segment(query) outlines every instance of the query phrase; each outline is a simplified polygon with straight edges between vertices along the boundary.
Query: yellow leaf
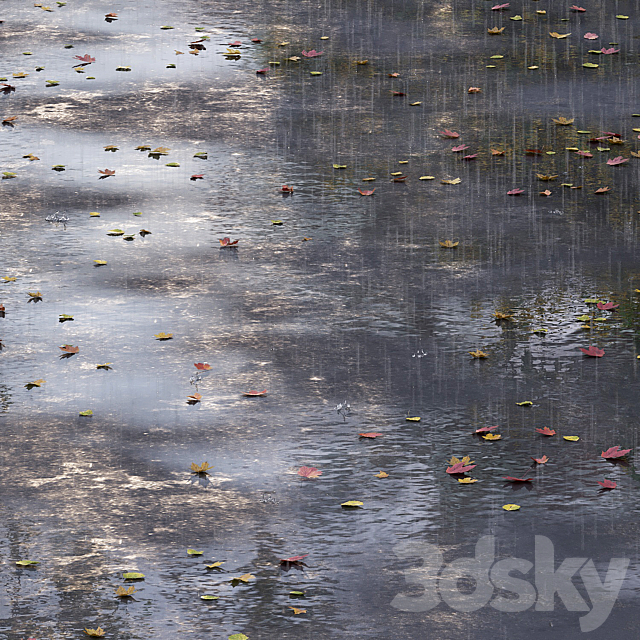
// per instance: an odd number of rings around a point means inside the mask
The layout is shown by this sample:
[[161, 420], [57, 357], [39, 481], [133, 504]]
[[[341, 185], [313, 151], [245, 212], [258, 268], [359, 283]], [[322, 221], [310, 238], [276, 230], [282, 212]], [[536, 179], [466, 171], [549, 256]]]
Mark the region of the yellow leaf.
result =
[[514, 504], [507, 504], [502, 507], [504, 510], [511, 511], [519, 510], [520, 509], [520, 505]]
[[418, 422], [422, 419], [419, 417], [415, 416], [413, 417], [406, 417], [407, 422], [408, 421]]
[[497, 311], [493, 314], [495, 318], [495, 319], [499, 321], [512, 319], [513, 315], [507, 312], [503, 312]]
[[255, 576], [249, 573], [245, 573], [247, 574], [244, 574], [238, 578], [237, 579], [243, 582], [250, 582], [248, 581], [255, 578]]
[[107, 261], [105, 260], [94, 259], [94, 264], [95, 262], [97, 266], [106, 265], [107, 263]]
[[458, 482], [462, 484], [468, 484], [477, 482], [479, 480], [472, 478], [458, 478]]
[[517, 402], [516, 405], [521, 406], [532, 406], [534, 402], [530, 401], [524, 401], [522, 402]]
[[18, 279], [15, 277], [11, 277], [5, 276], [1, 278], [6, 282], [14, 282]]
[[403, 175], [403, 172], [393, 172], [389, 174], [392, 176], [398, 176]]
[[291, 606], [288, 607], [293, 610], [294, 615], [303, 614], [301, 613], [306, 613], [307, 611], [306, 609], [302, 609]]
[[374, 177], [366, 177], [368, 178], [363, 178], [362, 181], [365, 182], [375, 181], [377, 179]]
[[223, 563], [222, 561], [217, 561], [209, 565], [205, 565], [205, 568], [208, 569], [212, 569], [220, 567]]
[[552, 119], [554, 123], [558, 124], [559, 125], [569, 125], [573, 123], [574, 122], [574, 118], [568, 119], [564, 117], [560, 116], [562, 117], [554, 118]]
[[579, 436], [563, 436], [564, 439], [568, 441], [579, 441]]
[[105, 634], [104, 630], [100, 627], [96, 628], [98, 629], [91, 629], [85, 628], [84, 631], [86, 635], [94, 637], [100, 637], [104, 635]]
[[461, 183], [461, 179], [460, 178], [456, 178], [454, 179], [445, 179], [441, 180], [441, 184], [454, 185], [456, 185]]
[[341, 504], [341, 506], [347, 508], [352, 508], [359, 507], [363, 506], [363, 502], [354, 500], [353, 500], [345, 502]]
[[133, 585], [126, 589], [122, 586], [119, 586], [116, 592], [116, 597], [130, 597], [137, 591]]
[[418, 179], [421, 180], [433, 180], [436, 178], [433, 176], [422, 176]]
[[536, 174], [539, 180], [544, 181], [550, 181], [554, 180], [558, 177], [557, 173], [556, 175]]
[[549, 35], [554, 38], [558, 39], [562, 39], [566, 38], [572, 34], [570, 33], [564, 34], [560, 34], [556, 32], [549, 32]]
[[390, 475], [383, 471], [381, 471], [377, 474], [375, 474], [375, 477], [380, 478], [386, 478]]
[[100, 217], [100, 213], [98, 212], [91, 212], [89, 213], [90, 217]]
[[472, 352], [468, 352], [473, 358], [482, 359], [487, 358], [488, 354], [480, 350], [477, 350]]
[[158, 340], [162, 341], [163, 340], [167, 340], [172, 339], [173, 335], [172, 333], [166, 333], [162, 332], [158, 334], [154, 334], [154, 337]]
[[496, 434], [488, 433], [488, 434], [481, 436], [486, 440], [497, 440], [501, 439], [501, 435], [500, 434]]
[[458, 241], [454, 242], [450, 240], [447, 240], [443, 241], [439, 241], [440, 246], [446, 248], [453, 248], [458, 247], [459, 243]]
[[192, 473], [197, 474], [201, 474], [210, 475], [206, 472], [212, 468], [206, 461], [200, 465], [195, 463], [191, 463], [190, 467]]
[[502, 27], [498, 27], [488, 28], [487, 31], [489, 34], [494, 35], [502, 34], [503, 30], [504, 32], [505, 27], [504, 26]]

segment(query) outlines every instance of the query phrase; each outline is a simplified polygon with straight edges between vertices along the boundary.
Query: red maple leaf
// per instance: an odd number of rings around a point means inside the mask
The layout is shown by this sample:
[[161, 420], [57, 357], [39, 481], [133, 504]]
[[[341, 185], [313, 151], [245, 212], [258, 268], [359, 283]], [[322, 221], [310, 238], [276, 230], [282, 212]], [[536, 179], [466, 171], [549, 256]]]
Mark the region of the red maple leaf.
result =
[[293, 193], [294, 189], [293, 187], [287, 185], [283, 185], [280, 190], [283, 193]]
[[477, 153], [475, 154], [467, 155], [463, 157], [463, 160], [469, 161], [477, 158], [478, 154]]
[[85, 54], [84, 56], [76, 55], [75, 58], [76, 59], [86, 64], [89, 64], [95, 62], [95, 58], [90, 56], [89, 54]]
[[324, 53], [322, 52], [318, 52], [314, 49], [313, 49], [309, 51], [302, 50], [301, 54], [305, 57], [311, 58], [320, 56]]
[[597, 308], [600, 310], [605, 310], [607, 311], [615, 309], [619, 307], [619, 304], [615, 304], [611, 302], [604, 303], [600, 302], [597, 303]]
[[371, 190], [364, 190], [358, 189], [358, 192], [363, 196], [371, 196], [374, 194], [375, 190], [375, 188]]
[[588, 32], [584, 35], [584, 39], [593, 40], [598, 39], [599, 36], [597, 34], [589, 32]]
[[190, 177], [190, 178], [191, 181], [195, 181], [199, 179], [203, 179], [203, 174], [195, 174]]
[[584, 12], [587, 10], [582, 7], [576, 6], [577, 5], [573, 5], [569, 8], [574, 12]]
[[536, 458], [532, 457], [531, 459], [535, 461], [538, 464], [545, 464], [550, 459], [545, 455], [544, 455], [540, 458]]
[[98, 170], [99, 173], [102, 174], [99, 178], [100, 179], [104, 179], [109, 177], [115, 175], [116, 171], [114, 170], [106, 169], [104, 170]]
[[251, 42], [257, 44], [262, 43], [262, 40], [258, 38], [253, 38], [252, 37]]
[[204, 371], [209, 370], [212, 368], [210, 364], [206, 363], [194, 363], [194, 365], [198, 370], [202, 370]]
[[383, 436], [383, 434], [378, 432], [367, 432], [363, 433], [359, 433], [358, 435], [363, 438], [366, 438], [375, 439], [376, 437]]
[[508, 476], [503, 478], [510, 482], [529, 482], [533, 479], [531, 478], [519, 478]]
[[283, 559], [280, 559], [280, 563], [284, 564], [291, 563], [297, 563], [305, 558], [310, 554], [305, 554], [301, 555], [298, 555]]
[[605, 352], [603, 349], [600, 349], [594, 346], [589, 346], [588, 349], [582, 348], [579, 349], [586, 355], [592, 357], [600, 357], [604, 356]]
[[463, 144], [459, 144], [461, 145], [455, 146], [452, 149], [453, 152], [459, 152], [469, 148], [468, 145]]
[[233, 241], [231, 241], [229, 237], [225, 237], [219, 240], [221, 247], [228, 247], [233, 246], [238, 244], [239, 240], [237, 239]]
[[536, 428], [536, 431], [546, 436], [552, 436], [556, 434], [556, 431], [548, 427], [545, 427], [541, 428]]
[[267, 395], [267, 390], [265, 389], [261, 391], [251, 391], [243, 392], [243, 396], [248, 397], [263, 397]]
[[395, 96], [405, 96], [406, 94], [404, 92], [400, 91], [391, 91], [392, 95]]
[[602, 489], [609, 490], [614, 489], [617, 487], [617, 483], [613, 481], [609, 480], [605, 478], [603, 482], [598, 481], [598, 484], [602, 486]]
[[478, 466], [474, 464], [466, 466], [464, 462], [459, 462], [446, 468], [446, 473], [451, 474], [463, 474]]
[[614, 459], [623, 457], [631, 451], [631, 449], [620, 449], [620, 445], [616, 445], [602, 452], [601, 457], [605, 459]]
[[256, 74], [264, 75], [268, 73], [270, 70], [268, 67], [267, 68], [263, 68], [256, 71]]
[[498, 428], [498, 425], [494, 426], [488, 427], [483, 427], [476, 430], [475, 431], [474, 433], [478, 434], [482, 433], [486, 433]]
[[520, 195], [525, 192], [524, 191], [524, 190], [519, 188], [515, 188], [507, 192], [507, 195], [514, 196]]
[[607, 55], [615, 54], [620, 52], [620, 50], [613, 47], [609, 48], [608, 49], [603, 47], [601, 50], [601, 53]]
[[66, 344], [64, 345], [59, 347], [63, 352], [67, 353], [74, 354], [79, 352], [79, 347]]
[[442, 137], [451, 139], [455, 139], [460, 137], [460, 134], [456, 132], [448, 130], [449, 129], [444, 129], [443, 131], [439, 132]]
[[510, 3], [505, 3], [503, 4], [494, 5], [491, 9], [493, 11], [495, 11], [507, 9], [510, 5]]
[[593, 158], [593, 154], [587, 151], [579, 151], [575, 154], [586, 158]]
[[241, 41], [235, 41], [228, 43], [228, 45], [226, 46], [233, 47], [237, 47], [242, 45]]
[[615, 158], [607, 160], [607, 164], [611, 166], [615, 166], [623, 164], [629, 161], [626, 159], [621, 156], [619, 156], [615, 157]]
[[298, 471], [298, 475], [307, 478], [314, 478], [319, 477], [323, 472], [314, 467], [310, 467], [302, 466]]

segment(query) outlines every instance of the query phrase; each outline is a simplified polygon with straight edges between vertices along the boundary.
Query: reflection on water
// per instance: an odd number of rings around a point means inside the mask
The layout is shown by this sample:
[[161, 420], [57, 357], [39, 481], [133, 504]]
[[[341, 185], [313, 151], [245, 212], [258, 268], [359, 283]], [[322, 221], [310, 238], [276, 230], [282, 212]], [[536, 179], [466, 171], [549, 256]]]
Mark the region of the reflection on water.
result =
[[[17, 175], [2, 181], [0, 319], [1, 514], [0, 636], [74, 638], [84, 627], [105, 629], [108, 637], [134, 638], [245, 634], [252, 638], [399, 638], [526, 637], [578, 633], [577, 613], [527, 611], [507, 617], [490, 607], [459, 614], [446, 607], [408, 615], [389, 606], [396, 594], [410, 591], [402, 572], [415, 564], [392, 553], [398, 541], [421, 540], [440, 545], [447, 561], [470, 554], [480, 535], [497, 535], [500, 557], [533, 557], [533, 535], [548, 535], [561, 558], [584, 554], [605, 570], [610, 557], [631, 558], [629, 573], [611, 618], [592, 634], [599, 639], [635, 626], [637, 481], [634, 458], [613, 465], [598, 456], [611, 445], [637, 446], [638, 304], [636, 121], [630, 116], [637, 108], [634, 3], [593, 2], [583, 14], [555, 5], [492, 12], [488, 2], [289, 2], [111, 5], [54, 6], [51, 12], [7, 0], [2, 28], [4, 77], [17, 89], [0, 96], [5, 117], [19, 116], [1, 129], [3, 170]], [[476, 484], [461, 485], [445, 472], [450, 457], [474, 459]], [[126, 570], [146, 574], [130, 602], [114, 598]], [[586, 30], [621, 49], [617, 55], [591, 54]], [[488, 441], [471, 434], [488, 425], [499, 425], [500, 440]], [[283, 572], [279, 559], [308, 554], [303, 566]], [[463, 141], [477, 158], [466, 161], [450, 148]], [[584, 357], [579, 347], [605, 348], [604, 358]], [[301, 478], [299, 466], [318, 467], [320, 478]], [[78, 74], [74, 55], [97, 58]], [[597, 482], [607, 476], [619, 486], [602, 493]], [[213, 466], [206, 475], [189, 472], [205, 460]], [[504, 483], [505, 476], [532, 477], [532, 483]], [[241, 57], [221, 55], [238, 39]], [[323, 56], [291, 61], [313, 47]], [[569, 40], [549, 38], [553, 30], [576, 34]], [[630, 160], [623, 167], [606, 164], [619, 154]], [[341, 509], [348, 500], [363, 501], [363, 509]], [[544, 425], [558, 431], [554, 438], [535, 432]], [[590, 299], [619, 304], [601, 311]], [[265, 397], [245, 398], [243, 392], [264, 389]], [[559, 116], [576, 119], [574, 126], [553, 123]], [[461, 133], [457, 141], [438, 134], [446, 129]], [[517, 513], [501, 509], [511, 501], [522, 505]], [[59, 353], [63, 345], [79, 346], [78, 353]], [[189, 47], [204, 34], [205, 49]], [[220, 248], [225, 236], [239, 244]], [[357, 192], [376, 186], [372, 198]], [[505, 25], [501, 37], [486, 33]]]

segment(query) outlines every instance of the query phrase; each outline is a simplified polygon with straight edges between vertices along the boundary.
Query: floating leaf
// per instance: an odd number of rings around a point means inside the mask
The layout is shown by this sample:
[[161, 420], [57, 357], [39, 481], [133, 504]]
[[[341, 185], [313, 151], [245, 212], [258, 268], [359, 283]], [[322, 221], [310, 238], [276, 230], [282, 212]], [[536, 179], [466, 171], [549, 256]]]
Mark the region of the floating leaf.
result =
[[545, 455], [544, 455], [540, 458], [536, 458], [532, 457], [532, 460], [538, 464], [545, 464], [550, 459]]
[[299, 468], [298, 473], [301, 477], [308, 478], [316, 478], [322, 475], [322, 471], [320, 471], [314, 467], [309, 467], [303, 466]]
[[419, 180], [435, 180], [435, 178], [434, 176], [430, 176], [426, 175], [427, 176], [423, 176], [419, 177]]
[[216, 600], [220, 598], [217, 596], [216, 596], [205, 594], [206, 595], [201, 595], [200, 598], [201, 600], [210, 601]]
[[123, 579], [126, 580], [142, 580], [146, 577], [143, 573], [137, 572], [127, 572], [123, 573]]
[[389, 477], [389, 474], [383, 471], [381, 471], [377, 474], [374, 476], [381, 479]]
[[595, 63], [591, 63], [587, 62], [588, 63], [583, 63], [582, 67], [583, 66], [585, 68], [598, 68], [599, 66], [599, 65]]
[[76, 354], [80, 351], [78, 346], [73, 346], [69, 344], [66, 344], [59, 347], [63, 352], [71, 354]]
[[556, 431], [546, 426], [542, 428], [536, 428], [536, 432], [546, 436], [554, 436], [556, 433]]
[[569, 441], [574, 441], [572, 442], [579, 441], [579, 436], [563, 436], [563, 439]]
[[363, 433], [359, 433], [358, 435], [362, 438], [374, 439], [378, 437], [383, 436], [383, 433], [375, 432], [365, 432]]
[[502, 435], [498, 434], [487, 433], [486, 435], [482, 435], [483, 439], [492, 441], [495, 440], [500, 440]]
[[110, 370], [113, 368], [110, 366], [112, 363], [105, 363], [103, 364], [97, 364], [95, 369]]
[[211, 570], [220, 568], [223, 563], [223, 561], [217, 561], [213, 563], [205, 566], [206, 569]]
[[406, 417], [405, 420], [408, 421], [416, 422], [420, 422], [421, 418], [416, 416], [414, 417]]
[[602, 452], [601, 457], [607, 459], [615, 459], [624, 457], [631, 452], [631, 449], [620, 449], [620, 445], [616, 445]]
[[196, 393], [191, 395], [187, 396], [187, 403], [191, 405], [194, 405], [200, 402], [202, 398], [202, 394]]
[[350, 508], [352, 509], [359, 508], [363, 506], [363, 502], [355, 500], [351, 500], [341, 504], [341, 507], [348, 509]]
[[191, 463], [190, 467], [192, 474], [206, 475], [210, 475], [207, 471], [213, 467], [209, 463], [205, 461], [205, 462], [199, 465], [195, 463]]
[[516, 188], [513, 189], [507, 192], [507, 195], [513, 196], [517, 196], [522, 194], [523, 192], [524, 194], [524, 189]]
[[89, 409], [89, 410], [80, 411], [79, 414], [81, 416], [88, 417], [93, 415], [93, 411]]
[[478, 350], [470, 352], [467, 352], [474, 358], [479, 359], [483, 359], [488, 358], [488, 354], [478, 349]]
[[187, 554], [193, 556], [199, 556], [203, 555], [204, 552], [202, 551], [198, 551], [194, 549], [190, 548], [187, 549]]
[[16, 562], [16, 565], [19, 566], [23, 567], [27, 566], [31, 566], [39, 564], [39, 561], [31, 560], [21, 560]]
[[487, 31], [490, 35], [498, 35], [502, 34], [506, 27], [502, 26], [504, 27], [498, 27], [488, 28]]
[[581, 348], [580, 349], [586, 356], [595, 357], [602, 357], [605, 353], [604, 349], [600, 349], [592, 345], [587, 348], [589, 349]]
[[516, 402], [516, 405], [521, 406], [532, 406], [534, 402], [530, 401], [523, 401], [521, 402]]
[[239, 583], [239, 582], [248, 583], [251, 579], [255, 579], [255, 576], [249, 573], [246, 573], [241, 576], [232, 578], [230, 581], [232, 582]]
[[127, 598], [132, 597], [135, 592], [137, 591], [133, 585], [132, 585], [127, 588], [123, 587], [124, 586], [119, 586], [116, 591], [115, 596], [119, 598]]
[[478, 480], [474, 478], [470, 478], [466, 477], [464, 478], [458, 478], [458, 482], [462, 484], [469, 484], [477, 482]]
[[255, 390], [244, 392], [241, 394], [245, 397], [263, 397], [267, 395], [267, 390], [265, 389], [261, 391], [255, 391]]
[[171, 163], [166, 163], [166, 165], [164, 166], [171, 167], [180, 167], [180, 164], [176, 162], [169, 162]]
[[43, 379], [39, 379], [28, 383], [24, 385], [27, 390], [31, 390], [33, 388], [40, 388], [46, 381]]
[[120, 236], [124, 235], [125, 232], [123, 230], [119, 229], [116, 228], [116, 229], [109, 230], [107, 233], [108, 236]]
[[459, 241], [446, 240], [444, 241], [439, 241], [440, 246], [444, 248], [455, 248], [459, 245]]
[[84, 630], [85, 634], [92, 637], [100, 637], [105, 635], [105, 634], [104, 630], [100, 627], [96, 628], [98, 629], [94, 629], [84, 628]]
[[199, 370], [204, 371], [208, 371], [212, 369], [211, 365], [207, 363], [194, 363], [194, 366]]
[[508, 477], [504, 477], [504, 479], [510, 482], [517, 483], [522, 483], [531, 482], [532, 478], [522, 478], [507, 476]]
[[95, 259], [93, 261], [96, 265], [97, 266], [102, 266], [107, 265], [107, 260]]
[[558, 39], [562, 39], [566, 38], [572, 34], [570, 33], [564, 34], [560, 34], [556, 32], [549, 32], [549, 35], [553, 38]]
[[456, 132], [446, 129], [444, 129], [444, 130], [440, 132], [440, 135], [445, 138], [453, 139], [461, 137], [460, 136], [460, 134]]
[[605, 490], [609, 490], [614, 489], [617, 487], [617, 483], [608, 479], [605, 478], [604, 481], [598, 481], [598, 484], [601, 485], [602, 489]]
[[456, 185], [461, 183], [461, 179], [460, 178], [456, 178], [454, 179], [445, 179], [441, 180], [441, 184], [452, 185]]
[[248, 636], [245, 635], [241, 633], [236, 633], [238, 634], [233, 634], [229, 636], [228, 640], [249, 640]]
[[162, 332], [158, 334], [154, 334], [155, 338], [160, 341], [164, 341], [169, 340], [173, 338], [173, 333], [168, 333]]
[[515, 511], [520, 509], [520, 505], [514, 504], [507, 504], [502, 506], [502, 508], [507, 511]]
[[607, 165], [613, 166], [617, 166], [625, 163], [629, 161], [629, 159], [626, 159], [621, 156], [619, 156], [612, 159], [607, 160]]

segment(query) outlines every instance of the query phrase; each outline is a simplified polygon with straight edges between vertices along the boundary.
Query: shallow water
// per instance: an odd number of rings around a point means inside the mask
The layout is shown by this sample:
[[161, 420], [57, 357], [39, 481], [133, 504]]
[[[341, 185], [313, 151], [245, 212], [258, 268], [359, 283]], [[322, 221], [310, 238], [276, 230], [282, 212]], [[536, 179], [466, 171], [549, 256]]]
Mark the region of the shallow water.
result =
[[[557, 597], [554, 610], [501, 613], [489, 606], [464, 614], [443, 603], [428, 612], [402, 612], [390, 605], [397, 593], [421, 594], [405, 582], [403, 571], [419, 565], [419, 558], [398, 558], [393, 547], [410, 539], [439, 545], [447, 562], [472, 554], [480, 535], [496, 535], [498, 557], [534, 558], [534, 535], [553, 541], [557, 565], [566, 556], [592, 558], [603, 579], [612, 556], [631, 561], [612, 614], [590, 637], [630, 636], [637, 625], [639, 477], [633, 461], [613, 465], [598, 457], [604, 448], [637, 446], [640, 263], [638, 253], [638, 146], [637, 19], [638, 2], [591, 2], [584, 13], [571, 13], [563, 3], [533, 2], [495, 13], [488, 2], [224, 2], [54, 5], [51, 12], [9, 0], [3, 4], [1, 72], [17, 90], [1, 97], [3, 118], [18, 115], [15, 126], [2, 126], [2, 170], [17, 174], [0, 182], [1, 275], [17, 278], [0, 286], [6, 317], [0, 320], [1, 515], [0, 638], [69, 638], [100, 625], [113, 638], [227, 637], [237, 632], [255, 638], [511, 638], [579, 636], [582, 612], [568, 611]], [[444, 472], [452, 455], [476, 460], [475, 485], [463, 486]], [[130, 603], [113, 597], [125, 570], [147, 575]], [[604, 131], [621, 133], [626, 143], [600, 152], [588, 140]], [[486, 425], [498, 425], [502, 440], [489, 443], [470, 434]], [[190, 463], [211, 463], [210, 485], [191, 476]], [[281, 570], [278, 559], [306, 553], [305, 567]], [[617, 312], [596, 312], [588, 297], [619, 303]], [[319, 467], [322, 477], [307, 481], [296, 474], [300, 465]], [[504, 484], [504, 475], [533, 476], [531, 487]], [[85, 52], [97, 58], [81, 75], [71, 68]], [[241, 59], [225, 59], [226, 42], [241, 40]], [[466, 162], [450, 148], [462, 142], [479, 158]], [[289, 63], [283, 59], [314, 48], [324, 55]], [[203, 34], [211, 37], [196, 57], [187, 46]], [[194, 384], [195, 362], [210, 362], [212, 369]], [[586, 358], [579, 347], [604, 347], [604, 358]], [[586, 53], [617, 41], [617, 56]], [[171, 149], [156, 160], [136, 145]], [[614, 492], [597, 492], [604, 476], [619, 483]], [[106, 235], [114, 227], [135, 235], [133, 242]], [[79, 345], [79, 354], [60, 359], [63, 344]], [[219, 249], [223, 236], [240, 239], [237, 249]], [[235, 588], [228, 581], [247, 572], [256, 577]], [[241, 392], [267, 388], [266, 398], [244, 398]], [[530, 457], [545, 454], [551, 461], [532, 470]], [[552, 439], [534, 432], [546, 424], [559, 431]], [[364, 501], [357, 512], [340, 509], [346, 500]], [[70, 219], [62, 225], [44, 220], [57, 211]], [[565, 148], [591, 149], [594, 158], [581, 158]], [[631, 160], [618, 168], [605, 163], [619, 154]], [[494, 311], [511, 311], [514, 319], [496, 323]], [[442, 139], [439, 130], [460, 131], [459, 140]], [[389, 181], [396, 170], [408, 175], [406, 184]], [[556, 117], [576, 118], [573, 126], [556, 126]], [[21, 569], [14, 562], [29, 558], [41, 564]], [[596, 44], [581, 37], [587, 30], [601, 34]], [[455, 250], [440, 248], [446, 238], [461, 242]], [[28, 291], [41, 291], [43, 301], [29, 303]], [[373, 441], [357, 437], [373, 430], [384, 434]], [[158, 332], [173, 332], [170, 342], [153, 340]], [[490, 354], [485, 361], [470, 358], [476, 348]], [[553, 30], [573, 35], [562, 41], [548, 37]], [[558, 175], [556, 181], [540, 182], [535, 173]], [[506, 26], [502, 36], [487, 35], [492, 26]], [[203, 399], [193, 407], [185, 402], [196, 391]], [[280, 60], [264, 78], [254, 72]], [[508, 502], [522, 505], [517, 513], [502, 510]], [[283, 184], [294, 185], [291, 197], [278, 192]], [[25, 383], [40, 379], [47, 383], [27, 391]], [[304, 600], [291, 599], [291, 590], [305, 590]], [[356, 191], [376, 187], [373, 198]], [[99, 180], [105, 167], [117, 174]]]

